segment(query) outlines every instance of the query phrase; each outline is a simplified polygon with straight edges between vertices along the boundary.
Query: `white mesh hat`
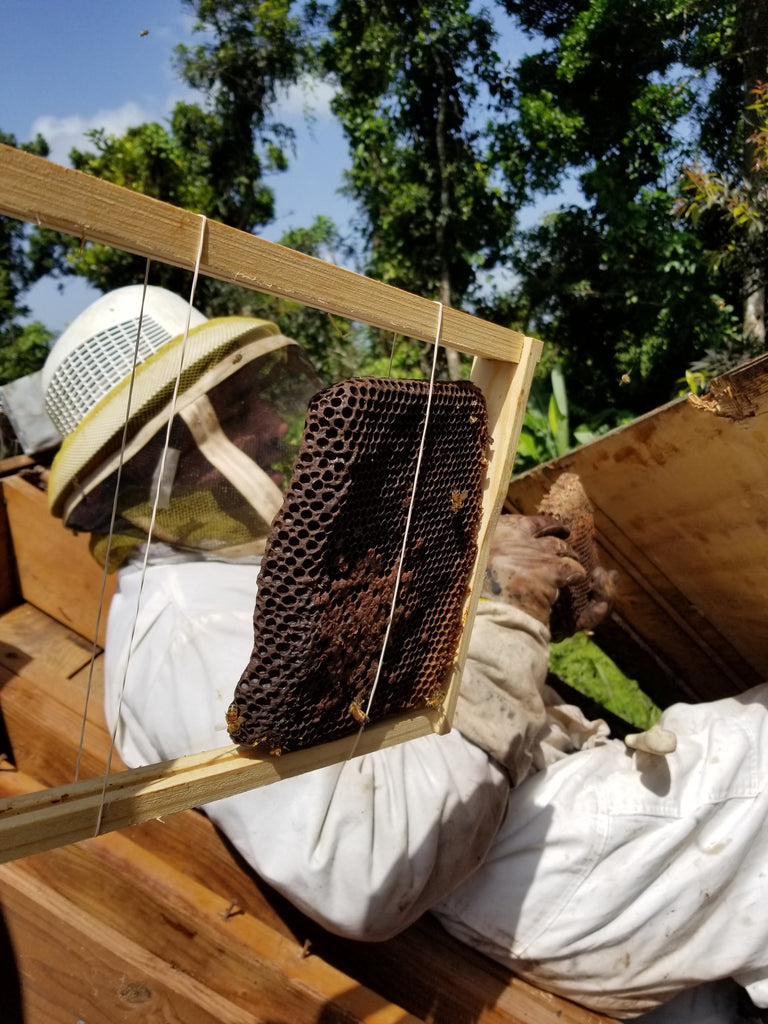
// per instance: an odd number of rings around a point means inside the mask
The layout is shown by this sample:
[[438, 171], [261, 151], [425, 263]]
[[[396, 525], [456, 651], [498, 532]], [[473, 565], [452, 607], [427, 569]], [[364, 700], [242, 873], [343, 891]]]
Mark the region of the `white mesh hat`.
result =
[[[105, 394], [132, 371], [144, 289], [143, 285], [131, 285], [114, 290], [102, 296], [85, 309], [58, 338], [43, 368], [42, 385], [46, 411], [63, 437], [72, 432]], [[164, 344], [184, 331], [189, 316], [191, 329], [206, 322], [206, 318], [180, 297], [160, 287], [147, 286], [136, 363], [142, 363]]]
[[[227, 317], [208, 320], [200, 315], [183, 343], [189, 307], [184, 300], [160, 305], [172, 312], [160, 319], [155, 301], [147, 312], [168, 331], [177, 306], [176, 335], [162, 342], [132, 371], [136, 321], [143, 288], [100, 305], [70, 337], [63, 356], [54, 350], [47, 378], [50, 382], [69, 363], [69, 370], [59, 378], [86, 382], [74, 396], [64, 390], [52, 402], [59, 414], [79, 419], [69, 429], [52, 464], [48, 484], [49, 508], [74, 530], [91, 533], [92, 542], [107, 531], [120, 467], [116, 530], [124, 540], [123, 553], [146, 536], [156, 497], [160, 498], [153, 535], [178, 548], [212, 553], [241, 550], [264, 537], [282, 500], [281, 482], [293, 460], [309, 398], [322, 385], [297, 343], [282, 335], [275, 324], [251, 317]], [[130, 319], [134, 320], [130, 355], [120, 369], [121, 329]], [[97, 399], [89, 378], [94, 378], [103, 394]], [[106, 387], [97, 380], [100, 375], [108, 379]]]

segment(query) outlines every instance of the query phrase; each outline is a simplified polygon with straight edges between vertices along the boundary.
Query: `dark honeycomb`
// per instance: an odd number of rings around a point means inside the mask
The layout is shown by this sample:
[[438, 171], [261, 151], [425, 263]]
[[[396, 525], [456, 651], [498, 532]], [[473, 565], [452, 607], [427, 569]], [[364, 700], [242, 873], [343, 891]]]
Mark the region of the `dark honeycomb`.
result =
[[[388, 624], [429, 393], [427, 381], [356, 378], [325, 388], [310, 403], [302, 443], [281, 511], [273, 523], [259, 575], [254, 621], [255, 645], [227, 715], [229, 733], [237, 744], [260, 745], [271, 752], [296, 750], [355, 732], [365, 715]], [[469, 382], [437, 382], [434, 393], [396, 610], [369, 721], [412, 708], [439, 706], [461, 633], [463, 600], [475, 556], [488, 438], [483, 394]]]

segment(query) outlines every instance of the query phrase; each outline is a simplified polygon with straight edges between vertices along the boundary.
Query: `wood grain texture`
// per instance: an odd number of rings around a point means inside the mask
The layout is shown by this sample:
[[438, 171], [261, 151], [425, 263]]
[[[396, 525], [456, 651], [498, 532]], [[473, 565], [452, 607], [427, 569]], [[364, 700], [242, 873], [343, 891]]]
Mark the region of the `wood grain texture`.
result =
[[0, 492], [0, 612], [9, 608], [19, 599], [15, 560], [5, 503]]
[[[384, 1024], [422, 1020], [437, 1024], [595, 1024], [606, 1019], [538, 990], [449, 937], [429, 915], [400, 936], [385, 943], [361, 944], [331, 936], [271, 892], [236, 858], [202, 813], [186, 812], [0, 867], [0, 901], [18, 958], [28, 1024], [64, 1024], [79, 1019], [95, 1024], [127, 1018], [178, 1024], [247, 1020], [275, 1024], [307, 1024], [323, 1020]], [[72, 631], [26, 604], [0, 617], [0, 637], [5, 655], [0, 665], [0, 703], [20, 770], [0, 769], [0, 793], [10, 799], [65, 781], [74, 763], [79, 734], [76, 712], [83, 704], [86, 670], [63, 672], [50, 652], [65, 651]], [[95, 752], [91, 769], [109, 746], [100, 702], [101, 657], [96, 661], [88, 746]], [[55, 694], [52, 713], [41, 718], [34, 711], [47, 702]]]
[[468, 585], [464, 613], [464, 629], [455, 661], [454, 670], [448, 683], [442, 718], [437, 731], [446, 732], [450, 727], [456, 707], [461, 677], [468, 653], [472, 628], [482, 587], [493, 533], [507, 493], [533, 375], [543, 347], [541, 342], [526, 337], [519, 364], [501, 363], [493, 360], [475, 359], [470, 379], [483, 391], [486, 401], [489, 434], [491, 438], [483, 502], [483, 512], [477, 536], [478, 553]]
[[82, 637], [93, 640], [96, 635], [99, 646], [104, 645], [108, 607], [116, 586], [116, 576], [106, 577], [104, 603], [99, 619], [99, 610], [103, 571], [89, 553], [89, 540], [86, 534], [76, 535], [49, 513], [44, 492], [20, 476], [9, 476], [0, 482], [8, 520], [22, 598], [68, 625]]
[[678, 400], [517, 479], [509, 487], [508, 505], [526, 513], [533, 511], [550, 483], [563, 471], [577, 472], [594, 507], [597, 538], [603, 564], [620, 572], [616, 611], [610, 631], [598, 631], [623, 669], [641, 681], [645, 690], [662, 706], [680, 699], [706, 700], [740, 692], [768, 677], [768, 592], [764, 586], [768, 568], [768, 359], [763, 357], [755, 364], [718, 380], [711, 402]]
[[[132, 253], [191, 270], [195, 267], [202, 225], [201, 216], [0, 144], [0, 214], [70, 233], [84, 242], [97, 241]], [[211, 220], [207, 224], [200, 271], [207, 276], [284, 298], [426, 342], [434, 342], [439, 312], [434, 302]], [[443, 312], [441, 344], [468, 354], [506, 361], [518, 361], [525, 336], [447, 307]]]

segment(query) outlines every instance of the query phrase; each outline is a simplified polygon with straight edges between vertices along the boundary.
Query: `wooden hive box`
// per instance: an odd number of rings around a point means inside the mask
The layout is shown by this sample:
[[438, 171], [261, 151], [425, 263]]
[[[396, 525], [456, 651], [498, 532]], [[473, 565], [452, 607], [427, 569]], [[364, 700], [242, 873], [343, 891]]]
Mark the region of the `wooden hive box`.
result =
[[579, 474], [594, 508], [597, 539], [604, 565], [619, 570], [619, 588], [615, 614], [595, 635], [599, 644], [662, 707], [679, 700], [709, 700], [737, 693], [768, 678], [768, 449], [768, 354], [713, 380], [708, 396], [679, 399], [597, 440], [514, 479], [508, 491], [507, 508], [532, 513], [553, 480], [564, 470]]

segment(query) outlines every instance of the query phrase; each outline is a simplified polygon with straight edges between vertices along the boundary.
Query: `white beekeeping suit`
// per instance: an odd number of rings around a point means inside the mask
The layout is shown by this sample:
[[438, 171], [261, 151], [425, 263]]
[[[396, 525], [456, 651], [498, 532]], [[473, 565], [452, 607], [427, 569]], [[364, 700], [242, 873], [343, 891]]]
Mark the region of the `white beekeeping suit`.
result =
[[[734, 978], [760, 1006], [768, 1006], [768, 690], [763, 687], [716, 704], [671, 707], [660, 723], [677, 737], [676, 749], [653, 755], [608, 738], [604, 723], [590, 723], [546, 688], [550, 611], [560, 588], [581, 574], [562, 538], [530, 520], [505, 516], [492, 551], [493, 598], [480, 602], [453, 732], [430, 736], [212, 804], [205, 810], [261, 876], [332, 931], [364, 940], [386, 939], [432, 908], [449, 931], [536, 983], [596, 1010], [629, 1020], [668, 1004], [654, 1020], [713, 1024], [738, 1020], [729, 986], [703, 986]], [[128, 341], [120, 295], [102, 299], [52, 352], [50, 413], [66, 438], [51, 471], [50, 505], [71, 527], [93, 532], [95, 556], [119, 568], [119, 587], [110, 609], [105, 666], [106, 712], [125, 763], [136, 766], [225, 745], [227, 706], [251, 651], [258, 561], [302, 407], [317, 382], [300, 349], [270, 324], [245, 318], [198, 319], [190, 334], [192, 360], [172, 423], [170, 460], [158, 461], [169, 413], [167, 392], [188, 306], [155, 294], [148, 310], [152, 331], [137, 377], [138, 406], [132, 407], [125, 474], [128, 486], [117, 508], [117, 540], [107, 553], [106, 538], [126, 392], [126, 362], [114, 357], [112, 377], [78, 409], [67, 407], [82, 392], [69, 386], [67, 374], [95, 368], [91, 352]], [[160, 545], [153, 544], [142, 588], [141, 569], [150, 486], [160, 483]]]
[[[678, 735], [677, 750], [666, 757], [636, 752], [572, 718], [588, 747], [564, 756], [561, 706], [548, 713], [546, 687], [536, 710], [521, 725], [534, 738], [522, 758], [533, 766], [524, 781], [513, 788], [502, 765], [456, 730], [444, 737], [427, 737], [209, 805], [205, 810], [261, 875], [308, 914], [333, 931], [366, 940], [386, 939], [432, 907], [448, 930], [530, 980], [598, 1011], [631, 1019], [697, 984], [730, 976], [747, 988], [758, 1006], [767, 1003], [765, 956], [768, 944], [766, 861], [768, 794], [768, 688], [709, 705], [672, 707], [662, 721]], [[118, 748], [133, 766], [226, 743], [224, 717], [232, 685], [251, 653], [254, 566], [183, 563], [149, 568], [123, 704]], [[532, 708], [546, 669], [547, 632], [533, 617], [490, 601], [481, 604], [470, 656], [470, 672], [484, 672], [488, 642], [509, 665], [508, 672]], [[106, 669], [108, 713], [114, 714], [139, 573], [126, 567], [110, 615]], [[676, 1021], [736, 1021], [731, 1005], [706, 1018], [701, 994], [689, 1018], [678, 1004]]]

